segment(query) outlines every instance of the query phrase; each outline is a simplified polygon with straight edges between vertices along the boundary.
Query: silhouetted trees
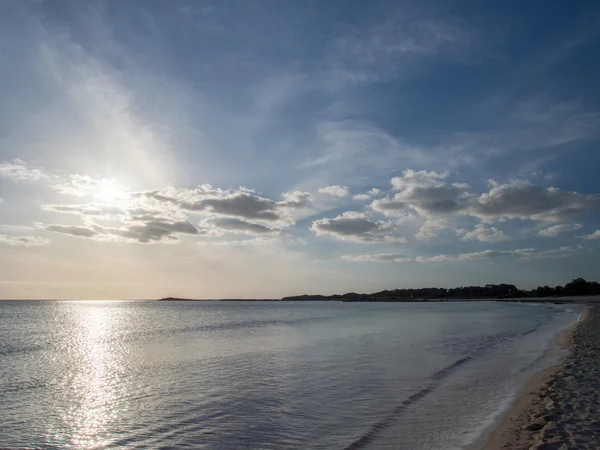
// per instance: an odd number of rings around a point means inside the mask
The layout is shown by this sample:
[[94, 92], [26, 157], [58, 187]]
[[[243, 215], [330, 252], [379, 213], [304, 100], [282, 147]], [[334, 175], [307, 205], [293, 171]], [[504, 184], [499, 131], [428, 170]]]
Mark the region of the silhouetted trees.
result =
[[600, 283], [594, 282], [589, 282], [582, 278], [577, 278], [568, 283], [564, 286], [557, 286], [553, 288], [546, 286], [537, 288], [530, 291], [522, 291], [524, 297], [550, 297], [573, 296], [600, 295]]
[[540, 287], [530, 290], [521, 290], [510, 284], [488, 284], [484, 286], [467, 286], [448, 289], [444, 288], [431, 288], [386, 290], [371, 294], [346, 293], [348, 294], [326, 296], [320, 295], [306, 295], [282, 298], [282, 300], [332, 300], [355, 301], [395, 301], [428, 300], [461, 299], [484, 299], [491, 298], [498, 299], [571, 296], [600, 295], [600, 283], [587, 281], [582, 278], [577, 278], [563, 286], [550, 287], [546, 286]]

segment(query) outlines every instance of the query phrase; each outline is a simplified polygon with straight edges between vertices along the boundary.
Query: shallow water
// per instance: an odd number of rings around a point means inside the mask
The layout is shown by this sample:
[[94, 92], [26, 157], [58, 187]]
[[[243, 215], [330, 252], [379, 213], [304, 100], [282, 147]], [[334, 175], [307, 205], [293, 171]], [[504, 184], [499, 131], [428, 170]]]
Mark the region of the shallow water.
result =
[[474, 441], [514, 393], [518, 377], [546, 355], [553, 335], [576, 319], [577, 313], [560, 305], [542, 306], [488, 302], [472, 303], [349, 303], [305, 302], [20, 302], [0, 302], [0, 448], [187, 448], [210, 449], [258, 448], [263, 449], [298, 448], [330, 449], [359, 448], [441, 449], [460, 448]]

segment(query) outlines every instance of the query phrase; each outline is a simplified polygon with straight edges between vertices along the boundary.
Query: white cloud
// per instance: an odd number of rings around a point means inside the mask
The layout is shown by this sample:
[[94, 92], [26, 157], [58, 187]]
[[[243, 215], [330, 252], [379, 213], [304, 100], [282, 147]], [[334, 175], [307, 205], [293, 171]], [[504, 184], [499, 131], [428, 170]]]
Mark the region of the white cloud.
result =
[[42, 168], [31, 167], [21, 160], [15, 160], [12, 162], [0, 162], [0, 177], [10, 178], [14, 181], [22, 181], [31, 183], [40, 182], [61, 194], [79, 197], [91, 196], [97, 201], [103, 201], [112, 202], [123, 201], [127, 195], [125, 188], [115, 179], [101, 178], [97, 179], [87, 175], [69, 174], [46, 170]]
[[553, 249], [539, 251], [531, 248], [527, 248], [511, 250], [486, 250], [478, 252], [454, 254], [443, 254], [431, 256], [426, 256], [408, 257], [401, 254], [387, 253], [383, 253], [359, 255], [345, 255], [343, 259], [356, 262], [408, 262], [431, 263], [453, 261], [466, 261], [489, 260], [504, 258], [512, 258], [524, 261], [539, 259], [558, 258], [572, 256], [574, 249], [570, 247], [561, 247]]
[[81, 216], [93, 216], [105, 219], [118, 218], [124, 215], [125, 211], [121, 208], [117, 206], [102, 204], [98, 204], [90, 203], [92, 204], [70, 205], [60, 205], [54, 204], [42, 205], [42, 209], [46, 211], [59, 213], [70, 214]]
[[381, 192], [378, 188], [374, 188], [370, 190], [365, 192], [354, 195], [353, 199], [356, 200], [368, 200], [372, 199], [380, 194]]
[[337, 185], [331, 185], [333, 186], [329, 186], [322, 188], [321, 187], [318, 191], [323, 194], [339, 197], [345, 197], [349, 195], [350, 193], [349, 189], [345, 186]]
[[91, 196], [97, 201], [115, 202], [124, 200], [127, 194], [125, 188], [115, 179], [101, 178], [97, 179], [87, 175], [71, 174], [66, 174], [51, 171], [40, 168], [31, 167], [21, 160], [16, 160], [12, 162], [0, 162], [0, 177], [10, 178], [14, 181], [29, 182], [29, 183], [42, 182], [45, 186], [49, 186], [60, 194], [69, 195], [80, 197]]
[[559, 235], [559, 234], [576, 231], [582, 228], [582, 224], [560, 224], [558, 225], [551, 226], [539, 231], [538, 234], [545, 237], [554, 237]]
[[433, 171], [416, 171], [408, 169], [403, 171], [402, 176], [394, 177], [391, 181], [394, 190], [399, 191], [393, 197], [375, 200], [370, 206], [374, 210], [389, 216], [404, 216], [407, 209], [412, 209], [422, 216], [428, 218], [439, 216], [446, 216], [459, 213], [466, 209], [469, 198], [468, 185], [460, 185], [447, 186], [444, 180], [449, 176], [447, 172], [440, 173]]
[[200, 241], [196, 244], [206, 246], [231, 247], [240, 247], [249, 246], [274, 244], [279, 241], [271, 237], [261, 236], [250, 238], [249, 239], [229, 240], [207, 241]]
[[472, 188], [471, 187], [468, 183], [453, 183], [452, 186], [453, 187], [463, 191], [468, 191]]
[[342, 240], [367, 243], [374, 242], [405, 242], [405, 238], [394, 236], [396, 230], [395, 229], [392, 222], [386, 221], [376, 221], [370, 220], [367, 214], [356, 212], [346, 212], [334, 218], [325, 218], [313, 221], [310, 229], [318, 236], [325, 235], [329, 235]]
[[25, 162], [19, 159], [17, 159], [12, 162], [0, 162], [0, 177], [5, 177], [15, 181], [32, 182], [47, 179], [47, 176], [42, 169], [29, 167]]
[[438, 236], [438, 232], [448, 228], [449, 225], [446, 219], [438, 218], [436, 219], [428, 219], [424, 222], [415, 236], [418, 240], [425, 240], [432, 239]]
[[41, 237], [26, 235], [8, 235], [2, 234], [0, 237], [0, 244], [11, 246], [24, 246], [28, 247], [35, 246], [43, 246], [49, 243], [49, 240]]
[[391, 183], [395, 190], [402, 190], [407, 188], [416, 186], [425, 187], [441, 187], [446, 185], [444, 181], [450, 173], [446, 172], [439, 173], [434, 171], [427, 171], [423, 170], [419, 171], [415, 171], [411, 169], [403, 170], [402, 176], [392, 178]]
[[559, 258], [568, 257], [572, 255], [574, 251], [573, 247], [564, 246], [562, 247], [537, 252], [533, 252], [530, 254], [525, 254], [519, 259], [526, 260], [548, 259], [555, 258]]
[[349, 261], [360, 262], [403, 262], [412, 261], [413, 259], [405, 256], [405, 255], [397, 253], [381, 253], [377, 254], [355, 255], [346, 255], [341, 258]]
[[170, 188], [159, 190], [134, 193], [133, 198], [145, 198], [155, 203], [172, 209], [176, 209], [190, 213], [231, 217], [235, 217], [252, 222], [258, 222], [277, 223], [281, 225], [294, 223], [294, 218], [300, 210], [309, 209], [312, 205], [313, 199], [310, 193], [298, 191], [282, 193], [283, 200], [277, 201], [259, 194], [252, 190], [242, 187], [236, 190], [231, 189], [223, 190], [205, 184], [193, 189], [182, 189]]
[[591, 240], [600, 239], [600, 230], [598, 230], [593, 233], [587, 235], [579, 236], [579, 237], [587, 240]]
[[279, 207], [284, 209], [291, 210], [307, 208], [312, 206], [313, 198], [311, 194], [307, 192], [295, 191], [282, 193], [282, 196], [285, 200], [278, 202]]
[[[268, 234], [278, 234], [282, 227], [292, 225], [300, 217], [314, 212], [313, 196], [307, 192], [295, 191], [283, 193], [281, 200], [274, 200], [246, 187], [224, 190], [204, 184], [192, 189], [180, 189], [172, 187], [154, 191], [124, 192], [115, 204], [97, 203], [59, 205], [55, 204], [42, 205], [42, 209], [49, 212], [76, 215], [84, 222], [84, 226], [53, 224], [46, 227], [47, 231], [100, 240], [114, 240], [146, 242], [169, 242], [177, 239], [177, 234], [185, 234], [209, 236], [221, 236], [226, 233], [253, 235]], [[97, 183], [87, 177], [69, 177], [75, 181], [76, 190], [73, 194], [78, 193], [81, 186], [85, 192], [90, 185], [96, 190]], [[196, 215], [204, 219], [199, 224], [200, 228], [193, 227], [190, 222]], [[97, 221], [117, 221], [123, 225], [115, 227], [109, 227]]]
[[[60, 193], [81, 197], [89, 195], [100, 201], [106, 194], [108, 202], [97, 201], [80, 204], [42, 204], [43, 211], [80, 216], [83, 223], [81, 229], [55, 223], [49, 231], [101, 239], [117, 239], [141, 242], [165, 242], [177, 239], [177, 234], [197, 234], [207, 236], [220, 236], [226, 233], [256, 235], [278, 233], [302, 219], [340, 206], [342, 199], [351, 194], [345, 185], [332, 185], [319, 189], [321, 196], [301, 191], [284, 192], [277, 200], [250, 188], [222, 189], [205, 184], [189, 189], [170, 187], [149, 191], [127, 192], [116, 179], [96, 178], [85, 175], [52, 173], [30, 168], [21, 161], [3, 164], [5, 175], [18, 180], [42, 180]], [[415, 236], [419, 240], [434, 239], [441, 230], [449, 228], [449, 221], [456, 216], [473, 216], [483, 221], [472, 230], [456, 230], [462, 240], [490, 242], [508, 239], [503, 231], [488, 223], [508, 219], [522, 219], [544, 221], [569, 219], [576, 215], [590, 212], [600, 207], [600, 195], [589, 195], [536, 186], [527, 181], [513, 180], [503, 185], [489, 180], [490, 190], [479, 195], [471, 192], [471, 186], [465, 183], [449, 183], [449, 172], [417, 171], [408, 169], [392, 179], [391, 197], [374, 199], [369, 206], [372, 211], [396, 218], [395, 222], [376, 219], [365, 212], [347, 212], [336, 217], [314, 220], [310, 229], [318, 235], [327, 234], [347, 241], [364, 242], [406, 242], [406, 237], [398, 236], [399, 218], [425, 218]], [[582, 228], [579, 224], [549, 226], [538, 233], [544, 237]], [[358, 200], [375, 198], [382, 193], [375, 188], [354, 196]], [[184, 231], [175, 224], [193, 223], [203, 220], [199, 229]], [[118, 221], [119, 225], [107, 228], [107, 224], [99, 221]]]
[[521, 257], [524, 255], [532, 254], [535, 250], [527, 248], [528, 249], [507, 250], [503, 251], [499, 250], [486, 250], [478, 252], [465, 253], [450, 255], [452, 254], [444, 254], [428, 257], [419, 257], [415, 258], [415, 261], [420, 262], [437, 262], [458, 260], [459, 261], [464, 261], [486, 259], [492, 259], [510, 256], [511, 257]]
[[76, 196], [78, 197], [91, 196], [97, 201], [115, 202], [125, 200], [127, 195], [126, 190], [115, 178], [102, 178], [98, 179], [85, 175], [70, 174], [61, 178], [57, 177], [51, 187], [61, 194]]
[[[205, 184], [192, 189], [180, 189], [169, 187], [161, 190], [134, 192], [123, 192], [122, 198], [115, 205], [100, 203], [62, 205], [52, 204], [42, 206], [43, 210], [56, 213], [77, 215], [83, 220], [85, 226], [53, 224], [46, 227], [47, 231], [100, 240], [118, 240], [142, 242], [169, 242], [177, 239], [177, 235], [184, 234], [210, 236], [220, 236], [226, 233], [254, 235], [279, 233], [282, 227], [295, 223], [295, 219], [313, 207], [313, 198], [310, 193], [298, 191], [282, 193], [282, 200], [273, 200], [253, 190], [244, 187], [224, 190]], [[86, 190], [90, 185], [94, 187], [98, 184], [86, 177], [71, 177], [79, 188], [80, 184]], [[111, 227], [98, 224], [100, 220], [109, 220], [121, 222], [123, 226]], [[191, 216], [200, 216], [205, 218], [199, 223], [200, 229], [190, 224]]]
[[507, 240], [508, 238], [503, 231], [495, 227], [487, 227], [483, 224], [477, 224], [473, 230], [469, 231], [464, 229], [460, 229], [456, 230], [456, 234], [463, 237], [461, 239], [465, 241], [471, 240], [475, 240], [483, 242], [493, 242]]
[[392, 182], [394, 189], [399, 191], [391, 197], [374, 200], [370, 206], [374, 210], [388, 216], [404, 216], [407, 210], [414, 210], [421, 216], [426, 218], [445, 217], [456, 215], [463, 215], [476, 217], [486, 222], [514, 219], [549, 221], [568, 220], [575, 216], [592, 212], [600, 207], [600, 194], [588, 195], [575, 192], [564, 191], [554, 187], [544, 188], [522, 180], [512, 180], [504, 185], [489, 180], [490, 190], [481, 194], [471, 193], [471, 187], [465, 183], [454, 183], [449, 186], [445, 183], [448, 173], [405, 170], [402, 176], [393, 178]]

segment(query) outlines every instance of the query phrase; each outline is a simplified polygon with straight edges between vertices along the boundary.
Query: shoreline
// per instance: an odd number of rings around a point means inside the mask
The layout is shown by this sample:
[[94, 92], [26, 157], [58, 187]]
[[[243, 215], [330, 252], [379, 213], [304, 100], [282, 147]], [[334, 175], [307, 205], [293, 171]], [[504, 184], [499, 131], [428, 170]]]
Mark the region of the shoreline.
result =
[[[570, 415], [565, 416], [564, 411], [577, 409], [572, 403], [578, 398], [580, 387], [571, 382], [569, 368], [580, 372], [585, 371], [585, 365], [590, 362], [589, 354], [585, 361], [575, 353], [585, 340], [595, 339], [600, 343], [600, 332], [596, 329], [600, 320], [600, 310], [589, 305], [581, 314], [577, 321], [559, 333], [554, 344], [559, 347], [569, 349], [569, 353], [559, 363], [540, 369], [528, 378], [524, 386], [520, 389], [508, 410], [503, 413], [495, 423], [495, 427], [487, 431], [473, 444], [465, 448], [469, 450], [532, 449], [549, 450], [562, 448], [567, 441], [564, 428], [583, 430], [588, 425], [579, 426], [579, 422], [587, 413], [586, 409], [579, 411], [575, 419]], [[569, 392], [558, 390], [565, 382], [569, 383]], [[570, 449], [574, 438], [571, 434], [569, 444]], [[590, 328], [589, 324], [593, 321], [596, 328]], [[594, 448], [583, 445], [576, 448]], [[577, 440], [578, 446], [584, 440]], [[588, 431], [582, 431], [583, 435]]]

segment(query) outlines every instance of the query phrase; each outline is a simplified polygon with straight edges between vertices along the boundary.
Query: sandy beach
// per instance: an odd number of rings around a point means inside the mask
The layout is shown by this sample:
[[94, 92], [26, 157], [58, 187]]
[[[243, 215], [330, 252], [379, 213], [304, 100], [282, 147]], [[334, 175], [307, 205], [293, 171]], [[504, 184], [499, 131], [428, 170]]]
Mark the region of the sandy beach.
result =
[[565, 331], [559, 339], [559, 345], [569, 346], [570, 352], [563, 363], [540, 371], [530, 378], [524, 388], [519, 394], [513, 406], [490, 436], [483, 450], [510, 449], [518, 450], [523, 449], [555, 450], [574, 449], [598, 449], [600, 441], [600, 391], [598, 387], [600, 376], [600, 307], [596, 306], [588, 309], [578, 324]]

